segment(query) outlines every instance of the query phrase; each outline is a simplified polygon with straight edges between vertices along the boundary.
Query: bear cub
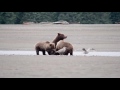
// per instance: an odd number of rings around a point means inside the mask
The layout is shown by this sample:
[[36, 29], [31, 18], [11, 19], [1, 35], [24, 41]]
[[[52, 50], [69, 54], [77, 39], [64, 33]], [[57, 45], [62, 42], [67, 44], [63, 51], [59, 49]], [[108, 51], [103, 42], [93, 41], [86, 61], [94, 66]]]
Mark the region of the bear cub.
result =
[[47, 51], [50, 56], [51, 54], [51, 52], [54, 48], [55, 50], [55, 44], [53, 43], [51, 43], [48, 41], [44, 42], [40, 42], [35, 45], [36, 54], [39, 55], [39, 51], [42, 51], [43, 55], [46, 55], [45, 51], [46, 52]]

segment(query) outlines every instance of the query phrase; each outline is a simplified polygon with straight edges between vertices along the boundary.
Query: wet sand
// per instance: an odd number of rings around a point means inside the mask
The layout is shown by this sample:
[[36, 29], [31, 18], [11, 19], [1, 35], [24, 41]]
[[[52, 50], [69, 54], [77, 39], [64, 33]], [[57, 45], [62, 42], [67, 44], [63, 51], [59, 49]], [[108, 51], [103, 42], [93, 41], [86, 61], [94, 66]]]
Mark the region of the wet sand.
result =
[[120, 25], [118, 24], [109, 24], [105, 25], [101, 24], [100, 25], [96, 24], [84, 25], [85, 24], [71, 25], [41, 25], [37, 24], [39, 25], [0, 25], [0, 50], [34, 50], [34, 47], [37, 42], [42, 41], [53, 41], [53, 40], [56, 36], [58, 32], [63, 33], [69, 37], [64, 41], [67, 41], [73, 44], [74, 48], [74, 50], [81, 51], [83, 47], [86, 48], [94, 48], [98, 51], [111, 51], [109, 52], [116, 51], [120, 51]]
[[116, 57], [84, 57], [76, 56], [78, 57], [66, 56], [16, 56], [18, 55], [14, 56], [10, 55], [11, 56], [0, 56], [0, 77], [3, 78], [120, 78], [120, 58]]
[[[67, 41], [73, 44], [75, 52], [76, 51], [82, 51], [82, 48], [95, 48], [96, 51], [101, 52], [120, 52], [120, 25], [118, 24], [113, 24], [115, 25], [110, 24], [102, 25], [103, 24], [84, 25], [80, 24], [80, 25], [41, 25], [37, 24], [39, 25], [0, 25], [0, 50], [16, 50], [14, 51], [24, 50], [28, 51], [30, 50], [34, 51], [34, 47], [37, 42], [42, 41], [52, 41], [56, 36], [58, 32], [63, 33], [69, 37], [64, 41]], [[82, 56], [45, 56], [41, 55], [37, 56], [36, 55], [30, 56], [26, 55], [22, 56], [18, 55], [0, 55], [0, 76], [1, 78], [5, 78], [12, 77], [12, 78], [19, 77], [17, 78], [26, 77], [38, 78], [37, 77], [43, 78], [41, 77], [50, 78], [67, 78], [72, 77], [76, 78], [83, 77], [87, 78], [88, 77], [96, 77], [100, 78], [102, 77], [109, 78], [114, 77], [112, 78], [120, 77], [120, 57], [102, 57], [94, 56], [90, 57]]]
[[[120, 52], [101, 52], [91, 51], [86, 54], [86, 53], [82, 51], [83, 52], [75, 51], [73, 52], [73, 56], [90, 56], [88, 57], [93, 56], [99, 56], [104, 57], [102, 56], [116, 57], [120, 57]], [[36, 51], [22, 51], [18, 50], [20, 51], [16, 50], [18, 51], [3, 50], [4, 51], [0, 50], [0, 55], [30, 55], [28, 56], [32, 55], [36, 55]], [[43, 55], [42, 52], [39, 52], [40, 55]], [[50, 55], [47, 53], [46, 51], [46, 55]], [[70, 56], [70, 55], [71, 54], [67, 55]]]

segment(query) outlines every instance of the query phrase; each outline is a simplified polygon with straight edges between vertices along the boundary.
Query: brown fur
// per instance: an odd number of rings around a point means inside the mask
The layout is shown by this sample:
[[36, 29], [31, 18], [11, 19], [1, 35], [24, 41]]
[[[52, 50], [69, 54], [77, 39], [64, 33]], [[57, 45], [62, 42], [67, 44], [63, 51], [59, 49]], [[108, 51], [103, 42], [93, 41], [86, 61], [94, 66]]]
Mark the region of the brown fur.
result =
[[55, 39], [54, 39], [52, 43], [55, 43], [55, 48], [57, 44], [57, 42], [59, 42], [61, 40], [63, 40], [67, 38], [68, 37], [63, 34], [59, 33], [58, 34]]
[[62, 40], [61, 40], [57, 43], [56, 47], [56, 51], [57, 51], [65, 47], [66, 47], [66, 49], [63, 55], [68, 55], [70, 52], [70, 55], [73, 55], [73, 48], [72, 44], [68, 43], [70, 42], [65, 42]]
[[55, 44], [53, 43], [51, 43], [48, 41], [44, 42], [40, 42], [35, 45], [36, 54], [39, 55], [39, 51], [42, 51], [43, 55], [47, 55], [45, 53], [46, 50], [50, 56], [52, 54], [50, 54], [52, 49], [55, 49]]

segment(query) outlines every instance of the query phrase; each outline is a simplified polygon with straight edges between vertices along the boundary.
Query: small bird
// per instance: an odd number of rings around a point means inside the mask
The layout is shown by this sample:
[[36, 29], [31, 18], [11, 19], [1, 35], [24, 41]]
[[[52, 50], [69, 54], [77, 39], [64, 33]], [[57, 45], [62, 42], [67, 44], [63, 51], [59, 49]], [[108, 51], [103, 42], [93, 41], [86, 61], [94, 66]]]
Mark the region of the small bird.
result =
[[96, 50], [93, 48], [88, 48], [87, 51], [84, 47], [82, 50], [84, 51], [84, 54], [88, 54], [90, 51], [91, 50]]

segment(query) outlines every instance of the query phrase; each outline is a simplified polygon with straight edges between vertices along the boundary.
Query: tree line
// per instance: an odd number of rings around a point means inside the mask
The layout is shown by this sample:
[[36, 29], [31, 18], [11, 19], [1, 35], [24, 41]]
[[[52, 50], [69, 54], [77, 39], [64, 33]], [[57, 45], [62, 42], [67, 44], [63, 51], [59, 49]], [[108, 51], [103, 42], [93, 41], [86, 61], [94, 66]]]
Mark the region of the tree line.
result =
[[110, 24], [119, 23], [120, 21], [120, 12], [0, 12], [0, 24], [22, 24], [24, 22], [32, 22], [36, 23], [45, 22], [53, 22], [61, 20], [64, 20], [70, 23], [74, 23], [89, 24]]

